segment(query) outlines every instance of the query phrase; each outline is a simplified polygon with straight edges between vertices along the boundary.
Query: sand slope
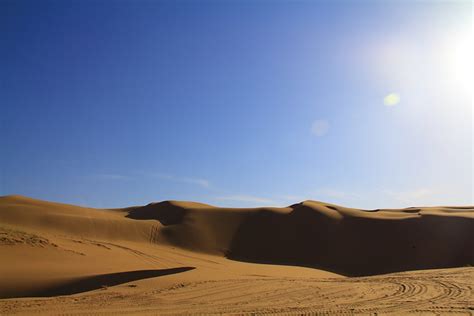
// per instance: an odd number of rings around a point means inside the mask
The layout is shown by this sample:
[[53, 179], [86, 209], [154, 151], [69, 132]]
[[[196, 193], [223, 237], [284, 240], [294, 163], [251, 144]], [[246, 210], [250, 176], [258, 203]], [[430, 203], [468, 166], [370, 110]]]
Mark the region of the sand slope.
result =
[[[76, 313], [89, 312], [171, 313], [316, 312], [379, 312], [394, 313], [410, 311], [431, 312], [469, 312], [473, 310], [474, 268], [466, 267], [474, 264], [474, 207], [428, 207], [363, 211], [315, 201], [307, 201], [284, 208], [254, 208], [244, 209], [220, 208], [200, 203], [168, 201], [141, 206], [107, 210], [88, 208], [36, 200], [20, 196], [0, 197], [0, 299], [0, 313], [60, 313], [66, 310]], [[437, 268], [442, 270], [427, 270], [380, 275], [386, 273]]]

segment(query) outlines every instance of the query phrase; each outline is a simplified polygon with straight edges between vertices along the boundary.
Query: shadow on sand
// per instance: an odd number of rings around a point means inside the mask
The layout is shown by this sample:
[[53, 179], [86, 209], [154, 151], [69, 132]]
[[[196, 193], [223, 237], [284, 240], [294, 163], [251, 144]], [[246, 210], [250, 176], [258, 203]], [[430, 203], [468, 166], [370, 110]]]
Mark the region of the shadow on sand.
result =
[[50, 287], [42, 289], [24, 296], [33, 297], [46, 297], [75, 294], [89, 291], [139, 280], [157, 277], [184, 272], [195, 269], [194, 267], [179, 267], [177, 268], [155, 270], [142, 270], [122, 272], [89, 276], [75, 279]]

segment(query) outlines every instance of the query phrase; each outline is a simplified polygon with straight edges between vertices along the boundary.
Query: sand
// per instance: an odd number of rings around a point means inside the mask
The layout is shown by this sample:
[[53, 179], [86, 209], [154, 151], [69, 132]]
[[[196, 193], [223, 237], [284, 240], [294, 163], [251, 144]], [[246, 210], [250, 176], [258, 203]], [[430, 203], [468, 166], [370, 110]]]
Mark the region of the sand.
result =
[[37, 200], [21, 196], [0, 196], [0, 314], [180, 314], [263, 314], [267, 313], [296, 314], [314, 313], [345, 314], [450, 314], [469, 315], [474, 313], [474, 207], [421, 207], [402, 209], [359, 210], [316, 201], [307, 201], [282, 208], [221, 208], [199, 203], [170, 201], [120, 209], [96, 209]]

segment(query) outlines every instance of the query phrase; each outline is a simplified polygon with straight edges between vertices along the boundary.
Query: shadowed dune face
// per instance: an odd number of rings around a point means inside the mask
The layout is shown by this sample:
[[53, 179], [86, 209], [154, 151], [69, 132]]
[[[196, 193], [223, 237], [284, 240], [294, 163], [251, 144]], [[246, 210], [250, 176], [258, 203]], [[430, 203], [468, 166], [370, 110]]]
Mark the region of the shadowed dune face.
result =
[[379, 274], [399, 271], [471, 265], [474, 263], [474, 218], [428, 215], [397, 218], [380, 216], [370, 217], [345, 216], [341, 218], [327, 214], [306, 205], [296, 205], [290, 214], [259, 213], [249, 217], [240, 227], [235, 235], [228, 257], [235, 259], [256, 262], [267, 262], [311, 266], [349, 276], [358, 276]]

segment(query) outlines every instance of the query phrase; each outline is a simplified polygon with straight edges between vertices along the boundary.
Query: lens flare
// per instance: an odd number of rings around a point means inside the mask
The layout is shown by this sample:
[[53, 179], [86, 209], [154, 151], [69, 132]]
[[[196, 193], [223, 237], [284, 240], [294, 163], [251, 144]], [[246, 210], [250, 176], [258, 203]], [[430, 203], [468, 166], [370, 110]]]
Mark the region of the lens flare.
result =
[[385, 95], [383, 102], [384, 100], [384, 105], [389, 106], [393, 106], [397, 105], [400, 101], [400, 97], [398, 94], [394, 93], [391, 93], [386, 96]]

